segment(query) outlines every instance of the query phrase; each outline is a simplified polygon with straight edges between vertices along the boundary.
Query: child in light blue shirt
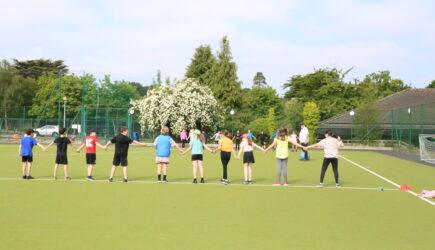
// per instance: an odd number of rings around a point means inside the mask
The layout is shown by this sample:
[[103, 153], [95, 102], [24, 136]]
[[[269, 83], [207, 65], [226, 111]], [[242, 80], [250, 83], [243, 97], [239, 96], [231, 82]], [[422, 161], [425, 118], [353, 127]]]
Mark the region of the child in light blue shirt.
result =
[[[158, 183], [162, 183], [160, 182], [166, 183], [167, 181], [167, 168], [169, 163], [169, 159], [171, 152], [171, 147], [174, 146], [181, 152], [183, 152], [182, 150], [169, 135], [169, 128], [165, 126], [161, 130], [161, 135], [160, 135], [155, 139], [154, 144], [154, 145], [156, 149], [156, 155], [157, 173]], [[162, 178], [162, 173], [163, 175], [163, 181]]]
[[213, 153], [215, 152], [212, 150], [205, 144], [203, 136], [199, 130], [195, 130], [194, 132], [193, 130], [193, 135], [189, 144], [189, 147], [182, 153], [184, 154], [188, 152], [190, 150], [192, 150], [192, 157], [191, 157], [193, 169], [193, 184], [197, 184], [197, 171], [199, 167], [200, 176], [201, 178], [200, 183], [205, 183], [204, 177], [203, 164], [203, 154], [204, 148]]

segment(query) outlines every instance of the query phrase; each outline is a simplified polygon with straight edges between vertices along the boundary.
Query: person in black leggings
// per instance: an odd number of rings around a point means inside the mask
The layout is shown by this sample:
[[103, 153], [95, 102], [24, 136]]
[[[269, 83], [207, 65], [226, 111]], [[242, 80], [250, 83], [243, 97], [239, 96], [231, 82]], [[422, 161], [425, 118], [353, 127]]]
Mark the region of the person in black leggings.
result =
[[220, 150], [221, 151], [220, 155], [223, 168], [223, 176], [221, 180], [221, 183], [225, 184], [225, 185], [229, 183], [228, 176], [227, 168], [230, 160], [231, 159], [231, 155], [234, 151], [232, 136], [228, 131], [224, 131], [221, 135], [221, 139], [219, 140], [218, 147], [216, 151]]

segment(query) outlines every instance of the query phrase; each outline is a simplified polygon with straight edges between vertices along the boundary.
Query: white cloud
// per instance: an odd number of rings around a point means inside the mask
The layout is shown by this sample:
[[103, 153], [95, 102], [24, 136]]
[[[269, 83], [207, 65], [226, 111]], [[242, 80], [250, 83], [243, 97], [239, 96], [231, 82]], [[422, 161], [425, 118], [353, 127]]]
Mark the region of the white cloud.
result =
[[108, 73], [117, 78], [148, 83], [157, 69], [161, 69], [164, 75], [181, 78], [195, 48], [201, 44], [211, 44], [214, 50], [218, 50], [218, 41], [225, 35], [229, 35], [235, 59], [239, 67], [239, 76], [246, 86], [250, 86], [252, 78], [256, 71], [263, 71], [271, 84], [278, 88], [293, 74], [310, 72], [315, 67], [333, 67], [348, 68], [354, 66], [353, 76], [360, 77], [372, 71], [388, 69], [396, 76], [411, 82], [420, 82], [433, 74], [431, 68], [434, 63], [435, 47], [433, 42], [435, 38], [435, 4], [429, 1], [359, 1], [355, 0], [305, 1], [298, 0], [292, 1], [231, 0], [213, 1], [134, 1], [130, 0], [97, 2], [91, 1], [6, 1], [0, 0], [0, 33], [8, 34], [7, 39], [0, 39], [0, 58], [11, 58], [28, 59], [36, 57], [45, 57], [65, 60], [74, 73], [85, 71], [101, 76]]

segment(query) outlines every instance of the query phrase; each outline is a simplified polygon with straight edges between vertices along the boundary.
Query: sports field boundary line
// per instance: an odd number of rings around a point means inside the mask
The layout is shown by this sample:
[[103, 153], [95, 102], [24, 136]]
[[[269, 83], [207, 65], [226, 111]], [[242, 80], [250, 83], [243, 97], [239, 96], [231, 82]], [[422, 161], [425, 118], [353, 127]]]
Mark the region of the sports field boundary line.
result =
[[[354, 165], [377, 177], [391, 184], [399, 189], [400, 189], [401, 185], [369, 169], [347, 158], [343, 156], [341, 156], [339, 157]], [[406, 192], [428, 203], [433, 206], [435, 206], [435, 202], [429, 200], [425, 198], [420, 196], [416, 193], [411, 190], [403, 190]]]
[[[175, 181], [173, 182], [169, 181], [168, 183], [158, 183], [154, 181], [129, 180], [128, 183], [141, 184], [171, 185], [190, 185], [203, 186], [201, 185], [210, 186], [231, 186], [256, 187], [291, 188], [296, 188], [319, 189], [335, 189], [340, 190], [338, 189], [359, 190], [369, 190], [380, 191], [380, 187], [362, 187], [342, 186], [338, 188], [334, 186], [324, 186], [320, 188], [314, 185], [313, 186], [309, 185], [293, 185], [289, 184], [288, 186], [275, 186], [271, 184], [256, 184], [248, 185], [240, 183], [231, 183], [227, 185], [220, 183], [212, 182], [208, 182], [203, 184], [197, 183], [199, 184], [192, 184], [192, 182], [179, 182]], [[23, 180], [20, 178], [10, 178], [4, 177], [0, 179], [0, 181], [16, 181], [29, 182], [40, 181], [63, 182], [70, 182], [61, 179], [55, 180], [51, 178], [38, 178], [31, 180]], [[108, 180], [100, 180], [88, 181], [85, 179], [70, 179], [71, 182], [100, 182], [108, 183]], [[386, 188], [382, 188], [382, 191], [396, 191], [399, 189]], [[122, 181], [113, 181], [116, 183], [122, 183]]]

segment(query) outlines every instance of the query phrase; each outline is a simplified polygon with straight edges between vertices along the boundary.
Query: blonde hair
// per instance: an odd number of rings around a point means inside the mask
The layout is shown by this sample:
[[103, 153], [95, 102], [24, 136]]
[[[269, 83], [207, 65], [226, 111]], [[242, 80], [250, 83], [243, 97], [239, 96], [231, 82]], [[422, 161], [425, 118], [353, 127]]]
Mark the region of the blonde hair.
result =
[[165, 126], [161, 128], [161, 133], [167, 135], [165, 134], [169, 134], [169, 128], [166, 126]]

